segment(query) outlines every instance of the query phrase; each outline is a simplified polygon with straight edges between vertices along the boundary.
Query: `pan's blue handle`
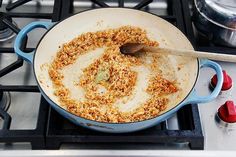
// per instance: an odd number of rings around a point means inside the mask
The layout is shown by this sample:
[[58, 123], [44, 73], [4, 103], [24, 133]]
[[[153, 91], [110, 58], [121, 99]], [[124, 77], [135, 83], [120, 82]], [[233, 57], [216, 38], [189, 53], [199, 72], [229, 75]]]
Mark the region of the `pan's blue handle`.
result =
[[54, 23], [50, 22], [36, 21], [37, 22], [33, 22], [27, 25], [20, 31], [16, 37], [14, 45], [14, 50], [16, 54], [23, 58], [23, 59], [32, 63], [33, 62], [33, 58], [35, 50], [34, 50], [31, 52], [27, 53], [22, 51], [20, 48], [22, 44], [22, 41], [27, 34], [28, 33], [32, 30], [36, 28], [41, 28], [50, 29], [51, 27]]
[[209, 67], [215, 70], [216, 72], [217, 78], [217, 82], [216, 86], [213, 91], [212, 91], [210, 95], [206, 96], [201, 96], [197, 95], [195, 88], [186, 100], [184, 104], [190, 104], [201, 103], [205, 103], [210, 101], [216, 98], [219, 94], [221, 90], [223, 82], [223, 73], [221, 68], [220, 65], [215, 62], [205, 59], [201, 59], [200, 62], [200, 68], [207, 67]]

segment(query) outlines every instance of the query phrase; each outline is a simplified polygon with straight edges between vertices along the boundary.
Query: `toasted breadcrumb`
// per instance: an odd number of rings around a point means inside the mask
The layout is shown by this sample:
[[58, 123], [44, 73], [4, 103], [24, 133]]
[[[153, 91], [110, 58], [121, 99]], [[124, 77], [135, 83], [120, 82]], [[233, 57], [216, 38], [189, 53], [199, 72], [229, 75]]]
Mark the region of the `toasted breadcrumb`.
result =
[[[67, 43], [63, 44], [50, 66], [49, 71], [49, 75], [53, 83], [55, 89], [54, 94], [59, 98], [61, 105], [66, 107], [68, 111], [81, 117], [102, 122], [117, 123], [141, 121], [158, 116], [160, 112], [165, 110], [169, 101], [165, 96], [165, 95], [177, 92], [178, 90], [175, 84], [159, 76], [154, 77], [149, 81], [149, 85], [146, 91], [152, 96], [149, 100], [133, 111], [127, 112], [121, 112], [113, 105], [115, 101], [123, 97], [131, 96], [137, 81], [137, 72], [131, 70], [132, 66], [142, 65], [142, 61], [138, 58], [133, 56], [124, 55], [120, 53], [119, 46], [128, 43], [142, 43], [151, 46], [158, 46], [158, 42], [149, 40], [145, 31], [140, 28], [131, 26], [124, 26], [116, 29], [109, 29], [102, 31], [85, 33]], [[62, 80], [64, 77], [60, 71], [66, 66], [74, 63], [80, 55], [100, 47], [107, 47], [105, 51], [101, 57], [93, 62], [93, 63], [83, 70], [83, 74], [80, 79], [80, 81], [74, 84], [80, 86], [85, 90], [85, 101], [77, 101], [72, 99], [70, 95], [70, 91], [63, 85]], [[106, 88], [106, 92], [102, 93], [98, 92], [99, 85]], [[100, 74], [100, 71], [105, 70], [105, 74]]]

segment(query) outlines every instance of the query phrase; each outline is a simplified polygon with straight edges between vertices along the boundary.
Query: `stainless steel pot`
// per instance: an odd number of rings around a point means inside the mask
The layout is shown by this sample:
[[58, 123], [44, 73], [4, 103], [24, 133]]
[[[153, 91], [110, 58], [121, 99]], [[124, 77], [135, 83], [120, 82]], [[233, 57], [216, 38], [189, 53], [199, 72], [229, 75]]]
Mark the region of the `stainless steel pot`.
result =
[[198, 30], [208, 36], [209, 39], [218, 44], [232, 47], [236, 47], [236, 0], [226, 0], [228, 1], [220, 0], [194, 0], [194, 5], [193, 20], [195, 25]]

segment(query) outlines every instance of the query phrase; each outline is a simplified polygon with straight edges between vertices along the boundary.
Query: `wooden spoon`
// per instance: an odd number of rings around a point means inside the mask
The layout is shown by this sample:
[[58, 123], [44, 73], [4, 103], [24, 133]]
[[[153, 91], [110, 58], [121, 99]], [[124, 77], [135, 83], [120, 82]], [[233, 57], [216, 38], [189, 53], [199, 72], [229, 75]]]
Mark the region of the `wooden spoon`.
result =
[[230, 62], [236, 62], [236, 55], [231, 55], [215, 53], [211, 53], [202, 51], [189, 50], [183, 49], [176, 49], [164, 47], [157, 47], [147, 46], [143, 44], [137, 43], [127, 43], [123, 45], [120, 48], [121, 53], [126, 54], [133, 55], [141, 51], [142, 50], [152, 53], [160, 53], [173, 55], [184, 56], [200, 58], [206, 58], [214, 60]]

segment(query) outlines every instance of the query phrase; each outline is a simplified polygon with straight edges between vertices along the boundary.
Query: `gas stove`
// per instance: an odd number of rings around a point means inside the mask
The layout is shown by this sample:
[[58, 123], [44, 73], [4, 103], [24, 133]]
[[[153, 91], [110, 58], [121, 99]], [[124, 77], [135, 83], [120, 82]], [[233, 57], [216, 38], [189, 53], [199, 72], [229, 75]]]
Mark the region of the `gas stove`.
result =
[[[233, 123], [226, 123], [219, 119], [216, 113], [219, 107], [229, 100], [236, 101], [234, 94], [236, 90], [234, 86], [228, 90], [222, 91], [220, 95], [212, 102], [204, 104], [191, 104], [184, 107], [179, 111], [174, 116], [158, 125], [142, 131], [125, 134], [109, 134], [92, 131], [75, 125], [64, 118], [51, 108], [47, 102], [41, 95], [36, 84], [33, 74], [31, 65], [25, 62], [15, 54], [13, 48], [14, 38], [21, 28], [33, 21], [51, 21], [56, 22], [76, 13], [85, 10], [100, 7], [130, 7], [136, 9], [140, 9], [157, 15], [173, 24], [181, 30], [188, 38], [196, 49], [212, 52], [234, 54], [236, 48], [225, 47], [212, 44], [210, 41], [200, 36], [191, 21], [191, 9], [192, 1], [184, 0], [144, 0], [140, 1], [130, 0], [109, 1], [85, 0], [78, 1], [74, 0], [57, 0], [37, 1], [23, 0], [10, 3], [12, 1], [3, 0], [0, 10], [0, 118], [0, 149], [24, 149], [28, 150], [35, 149], [84, 149], [115, 150], [119, 149], [124, 150], [131, 150], [136, 149], [147, 150], [159, 150], [163, 149], [174, 150], [202, 149], [211, 150], [235, 150], [236, 128]], [[214, 74], [210, 69], [205, 68], [200, 71], [200, 75], [195, 89], [201, 94], [208, 94], [210, 91], [209, 85]], [[34, 32], [30, 32], [22, 45], [22, 49], [29, 52], [34, 48], [45, 31], [40, 29]], [[231, 78], [233, 82], [236, 78], [235, 63], [218, 62]]]

